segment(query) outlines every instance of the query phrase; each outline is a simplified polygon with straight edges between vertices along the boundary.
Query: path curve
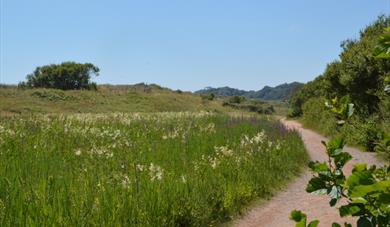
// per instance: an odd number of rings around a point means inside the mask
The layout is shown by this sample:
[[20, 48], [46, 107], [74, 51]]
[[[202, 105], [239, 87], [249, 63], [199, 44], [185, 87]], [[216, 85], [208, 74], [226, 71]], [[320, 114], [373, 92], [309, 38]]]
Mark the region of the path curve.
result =
[[[308, 194], [305, 190], [307, 182], [311, 179], [312, 175], [307, 168], [295, 181], [288, 185], [286, 189], [277, 194], [263, 205], [254, 208], [248, 211], [247, 214], [235, 221], [233, 226], [242, 227], [259, 227], [263, 226], [276, 227], [283, 227], [294, 226], [294, 222], [288, 219], [290, 212], [295, 209], [301, 210], [308, 215], [308, 220], [319, 219], [320, 223], [319, 226], [329, 227], [335, 221], [341, 223], [348, 222], [353, 224], [357, 221], [350, 217], [341, 219], [338, 213], [338, 209], [329, 206], [329, 198], [325, 195], [321, 196]], [[295, 121], [282, 119], [281, 122], [290, 129], [295, 129], [300, 133], [311, 160], [326, 161], [327, 159], [324, 147], [321, 143], [322, 140], [328, 141], [326, 138], [311, 130], [303, 128], [301, 124]], [[367, 163], [370, 165], [383, 165], [384, 163], [376, 158], [374, 153], [362, 152], [354, 148], [347, 147], [345, 150], [351, 154], [354, 158], [343, 168], [348, 175], [351, 171], [353, 165], [357, 163]]]

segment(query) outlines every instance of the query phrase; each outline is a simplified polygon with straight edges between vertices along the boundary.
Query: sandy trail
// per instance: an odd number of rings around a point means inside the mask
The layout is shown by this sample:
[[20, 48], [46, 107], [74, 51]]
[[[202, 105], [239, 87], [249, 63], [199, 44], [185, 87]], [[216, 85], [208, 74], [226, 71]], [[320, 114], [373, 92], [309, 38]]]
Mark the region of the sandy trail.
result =
[[[308, 215], [308, 220], [319, 219], [320, 223], [319, 226], [330, 226], [335, 221], [341, 224], [347, 221], [353, 225], [357, 222], [351, 218], [339, 218], [338, 209], [329, 206], [329, 200], [327, 196], [311, 195], [305, 191], [306, 186], [312, 175], [307, 168], [302, 175], [293, 182], [289, 184], [287, 188], [276, 195], [270, 200], [263, 205], [249, 210], [247, 214], [234, 222], [234, 226], [243, 226], [248, 227], [253, 226], [281, 227], [294, 226], [294, 222], [288, 219], [290, 212], [295, 209], [301, 210]], [[296, 129], [300, 133], [311, 160], [327, 161], [324, 147], [321, 143], [321, 140], [327, 140], [326, 138], [310, 130], [303, 128], [301, 124], [295, 121], [281, 120], [286, 126], [292, 129]], [[353, 160], [348, 163], [345, 168], [346, 173], [350, 173], [354, 164], [363, 162], [372, 165], [383, 165], [384, 163], [376, 159], [375, 154], [371, 153], [362, 152], [356, 149], [347, 147], [346, 150], [353, 156]]]

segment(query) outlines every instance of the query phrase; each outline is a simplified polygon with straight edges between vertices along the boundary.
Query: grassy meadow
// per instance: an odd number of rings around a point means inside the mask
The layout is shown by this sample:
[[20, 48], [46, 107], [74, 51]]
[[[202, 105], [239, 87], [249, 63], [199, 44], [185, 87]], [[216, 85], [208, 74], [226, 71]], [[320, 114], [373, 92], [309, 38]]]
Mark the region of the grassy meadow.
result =
[[303, 144], [298, 134], [285, 128], [276, 121], [259, 116], [236, 116], [206, 112], [167, 112], [165, 113], [147, 113], [53, 114], [7, 115], [0, 118], [0, 226], [201, 226], [214, 225], [229, 220], [240, 212], [247, 204], [255, 199], [269, 197], [289, 180], [294, 177], [308, 161]]
[[0, 113], [7, 114], [53, 113], [101, 113], [124, 112], [139, 112], [190, 111], [208, 110], [211, 111], [229, 111], [229, 108], [222, 107], [221, 101], [211, 100], [204, 100], [199, 95], [195, 95], [189, 92], [175, 91], [155, 85], [138, 84], [136, 85], [99, 85], [97, 91], [87, 90], [65, 90], [39, 88], [33, 89], [19, 89], [15, 86], [0, 86]]

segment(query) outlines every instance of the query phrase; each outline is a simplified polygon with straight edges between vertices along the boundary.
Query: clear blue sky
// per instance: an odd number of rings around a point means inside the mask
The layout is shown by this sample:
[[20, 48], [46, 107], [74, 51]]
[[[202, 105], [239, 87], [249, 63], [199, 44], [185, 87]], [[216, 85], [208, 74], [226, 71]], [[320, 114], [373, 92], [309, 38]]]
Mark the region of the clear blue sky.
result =
[[95, 79], [98, 83], [129, 84], [141, 82], [155, 83], [175, 89], [196, 90], [208, 86], [229, 86], [244, 89], [259, 89], [266, 85], [272, 86], [285, 82], [299, 81], [305, 82], [322, 73], [327, 63], [337, 58], [340, 51], [340, 42], [346, 38], [358, 38], [359, 30], [377, 18], [381, 14], [390, 14], [390, 0], [329, 0], [325, 1], [309, 0], [272, 0], [267, 1], [253, 0], [137, 0], [1, 0], [0, 55], [0, 83], [10, 83], [15, 84], [20, 81], [37, 66], [65, 61], [91, 62], [101, 68], [101, 75]]

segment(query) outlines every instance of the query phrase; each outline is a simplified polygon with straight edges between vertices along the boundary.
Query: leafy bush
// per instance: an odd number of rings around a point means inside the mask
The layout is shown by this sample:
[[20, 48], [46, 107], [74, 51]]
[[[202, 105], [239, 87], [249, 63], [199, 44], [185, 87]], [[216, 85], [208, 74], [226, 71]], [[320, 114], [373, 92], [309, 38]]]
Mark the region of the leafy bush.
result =
[[374, 151], [376, 144], [379, 138], [380, 131], [376, 122], [372, 121], [368, 121], [367, 123], [361, 125], [362, 131], [363, 131], [362, 140], [360, 141], [358, 141], [358, 143], [364, 146], [367, 151]]
[[245, 101], [246, 99], [245, 97], [241, 96], [233, 96], [229, 98], [229, 102], [235, 104], [239, 104]]
[[333, 135], [336, 133], [336, 129], [337, 123], [335, 118], [334, 120], [333, 114], [327, 109], [325, 105], [326, 99], [320, 97], [318, 98], [312, 98], [305, 103], [302, 108], [303, 112], [302, 120], [305, 125], [311, 128], [318, 130], [322, 133], [326, 135]]
[[[301, 116], [305, 124], [318, 130], [327, 135], [332, 135], [335, 133], [342, 133], [346, 138], [347, 142], [357, 145], [361, 145], [371, 152], [375, 147], [375, 142], [382, 131], [389, 133], [390, 123], [390, 102], [388, 98], [390, 91], [390, 62], [387, 58], [390, 53], [388, 43], [390, 28], [386, 28], [390, 22], [390, 16], [381, 16], [375, 21], [360, 32], [360, 37], [354, 41], [350, 39], [342, 42], [342, 51], [340, 54], [340, 59], [329, 63], [323, 73], [294, 94], [290, 101], [291, 108], [289, 116], [294, 117]], [[329, 117], [329, 112], [324, 110], [321, 99], [326, 100], [335, 97], [341, 97], [347, 95], [353, 100], [356, 105], [358, 110], [353, 118], [353, 125], [349, 125], [338, 131], [335, 119]]]
[[212, 92], [211, 94], [205, 95], [201, 95], [201, 96], [203, 100], [207, 100], [211, 101], [215, 99], [215, 96]]
[[374, 149], [375, 149], [376, 152], [383, 153], [386, 155], [389, 160], [390, 160], [390, 134], [382, 131], [378, 135], [378, 139], [375, 144], [376, 145]]
[[[350, 176], [346, 177], [343, 172], [343, 168], [347, 162], [351, 160], [352, 156], [348, 153], [343, 151], [345, 144], [344, 138], [339, 137], [331, 140], [327, 143], [323, 141], [322, 142], [326, 148], [326, 153], [329, 158], [329, 162], [310, 162], [309, 167], [315, 175], [309, 182], [306, 188], [306, 191], [317, 195], [326, 194], [330, 197], [330, 206], [335, 206], [340, 200], [343, 197], [347, 199], [347, 204], [339, 207], [339, 213], [341, 217], [348, 216], [358, 216], [357, 227], [373, 226], [385, 227], [389, 226], [390, 220], [390, 167], [386, 166], [378, 169], [374, 166], [368, 168], [366, 164], [359, 164], [355, 165]], [[337, 117], [340, 126], [343, 126], [350, 118], [354, 111], [354, 105], [350, 104], [348, 98], [344, 98], [339, 101], [336, 99], [328, 106]], [[297, 227], [306, 227], [306, 215], [299, 211], [295, 210], [291, 212], [291, 219], [297, 222]], [[313, 227], [317, 226], [319, 221], [314, 219], [308, 226]], [[333, 223], [332, 226], [342, 226], [337, 223]], [[353, 226], [346, 222], [344, 226]]]
[[48, 65], [36, 68], [32, 74], [27, 75], [27, 81], [19, 83], [19, 87], [22, 88], [30, 87], [31, 88], [53, 88], [65, 90], [80, 89], [89, 89], [96, 90], [97, 88], [96, 84], [90, 81], [92, 74], [97, 76], [99, 72], [99, 68], [89, 63], [82, 64], [73, 62], [64, 62], [58, 65], [54, 64]]

